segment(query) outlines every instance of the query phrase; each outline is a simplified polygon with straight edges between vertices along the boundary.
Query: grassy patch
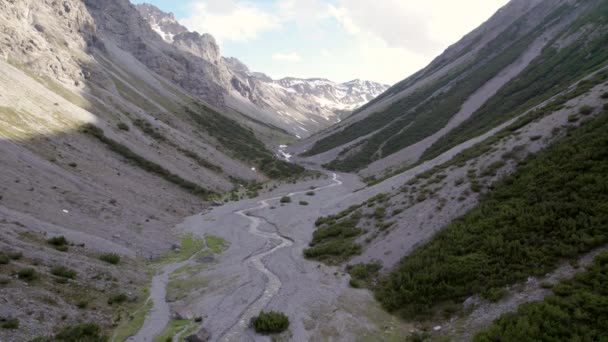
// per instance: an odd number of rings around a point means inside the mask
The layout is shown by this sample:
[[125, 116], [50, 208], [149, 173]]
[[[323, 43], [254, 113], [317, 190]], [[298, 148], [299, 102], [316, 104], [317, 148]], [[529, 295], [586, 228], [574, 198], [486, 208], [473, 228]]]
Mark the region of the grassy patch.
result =
[[194, 291], [201, 290], [207, 287], [209, 283], [209, 279], [205, 277], [199, 276], [194, 276], [192, 277], [188, 276], [186, 277], [175, 277], [170, 280], [167, 286], [166, 293], [166, 300], [169, 302], [174, 302], [182, 299], [186, 297]]
[[31, 268], [26, 268], [18, 271], [17, 274], [18, 278], [26, 282], [32, 282], [38, 279], [39, 279], [39, 275], [35, 269]]
[[47, 240], [47, 243], [57, 250], [63, 252], [64, 252], [68, 251], [69, 247], [69, 241], [63, 236], [57, 236], [51, 238]]
[[154, 264], [165, 264], [183, 261], [187, 260], [200, 251], [205, 247], [205, 242], [199, 237], [192, 233], [187, 233], [181, 236], [181, 244], [179, 250], [173, 250], [168, 252], [161, 256], [161, 258]]
[[577, 274], [573, 279], [562, 282], [553, 286], [553, 293], [541, 301], [525, 304], [519, 307], [516, 312], [505, 314], [496, 320], [489, 329], [476, 335], [474, 340], [479, 342], [494, 341], [527, 341], [531, 340], [578, 341], [601, 341], [607, 339], [606, 323], [608, 319], [608, 306], [605, 305], [608, 301], [608, 253], [604, 253], [596, 257], [591, 267], [587, 271]]
[[77, 275], [77, 272], [64, 266], [55, 266], [51, 268], [51, 274], [58, 277], [69, 279], [75, 279]]
[[205, 241], [207, 245], [207, 247], [213, 251], [213, 253], [218, 254], [222, 253], [224, 251], [228, 248], [229, 244], [226, 240], [220, 237], [208, 234], [206, 234], [205, 237]]
[[156, 336], [153, 340], [153, 342], [162, 342], [171, 341], [175, 335], [176, 335], [191, 324], [193, 322], [189, 320], [171, 320], [165, 328], [160, 335]]
[[103, 254], [99, 256], [99, 258], [100, 260], [110, 264], [116, 265], [120, 262], [121, 258], [118, 254], [112, 253], [106, 253], [108, 254]]
[[508, 177], [497, 183], [494, 189], [481, 199], [479, 205], [444, 228], [429, 241], [404, 258], [392, 273], [382, 281], [375, 291], [376, 296], [388, 310], [397, 311], [406, 317], [435, 314], [442, 304], [450, 302], [458, 303], [476, 293], [485, 293], [526, 279], [532, 275], [542, 275], [550, 271], [564, 258], [574, 258], [591, 249], [608, 243], [608, 188], [608, 137], [605, 133], [608, 128], [608, 114], [603, 115], [572, 132], [570, 136], [535, 155], [529, 156], [524, 166]]
[[132, 336], [138, 332], [143, 325], [148, 314], [152, 309], [154, 304], [152, 300], [146, 300], [144, 304], [142, 305], [136, 310], [131, 314], [129, 314], [127, 319], [122, 322], [114, 331], [113, 336], [113, 340], [118, 341], [125, 341], [128, 337]]
[[0, 328], [5, 329], [9, 329], [13, 330], [14, 329], [18, 329], [20, 323], [18, 319], [14, 318], [0, 317]]
[[291, 197], [287, 196], [283, 196], [280, 200], [280, 203], [290, 203], [292, 202]]

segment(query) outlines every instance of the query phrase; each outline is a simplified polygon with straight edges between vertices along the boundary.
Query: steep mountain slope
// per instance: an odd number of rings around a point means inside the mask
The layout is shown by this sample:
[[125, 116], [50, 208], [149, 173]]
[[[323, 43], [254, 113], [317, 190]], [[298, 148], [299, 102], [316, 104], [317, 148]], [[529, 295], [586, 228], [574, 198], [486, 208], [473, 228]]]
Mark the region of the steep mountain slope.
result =
[[262, 73], [250, 71], [248, 67], [237, 59], [232, 57], [226, 58], [221, 56], [219, 47], [214, 38], [208, 33], [202, 34], [191, 32], [179, 24], [172, 13], [166, 13], [149, 4], [138, 4], [137, 8], [153, 30], [168, 43], [172, 44], [183, 51], [193, 54], [209, 62], [209, 69], [213, 79], [219, 84], [226, 98], [217, 104], [235, 108], [254, 117], [281, 127], [300, 137], [306, 137], [315, 132], [336, 123], [386, 90], [390, 86], [368, 81], [355, 80], [341, 84], [323, 79], [309, 79], [287, 78], [275, 80]]
[[[487, 22], [448, 50], [425, 69], [395, 86], [353, 116], [345, 123], [294, 148], [296, 152], [306, 149], [306, 156], [319, 155], [310, 159], [329, 164], [330, 168], [346, 171], [360, 170], [363, 175], [377, 174], [390, 168], [398, 168], [414, 164], [424, 155], [424, 159], [437, 155], [436, 151], [445, 151], [459, 142], [465, 141], [512, 117], [535, 101], [541, 100], [537, 90], [541, 89], [546, 97], [563, 89], [577, 79], [602, 66], [605, 60], [603, 25], [584, 13], [600, 3], [596, 1], [512, 1]], [[554, 82], [545, 82], [541, 75], [545, 75], [547, 70], [559, 66], [565, 71], [556, 74]], [[562, 60], [576, 65], [582, 56], [594, 55], [586, 60], [582, 68], [562, 66]], [[597, 24], [586, 27], [581, 25], [587, 20]], [[467, 134], [459, 134], [463, 130], [469, 130]]]
[[[187, 216], [199, 212], [221, 193], [251, 183], [298, 176], [303, 169], [280, 161], [265, 147], [290, 138], [288, 133], [238, 112], [216, 108], [202, 99], [213, 100], [216, 84], [207, 77], [207, 62], [177, 49], [160, 39], [127, 0], [79, 1], [22, 1], [0, 0], [0, 184], [0, 254], [13, 256], [9, 264], [0, 263], [2, 301], [0, 317], [20, 317], [22, 328], [15, 331], [2, 329], [0, 341], [24, 341], [53, 332], [56, 327], [87, 320], [107, 327], [130, 323], [124, 310], [140, 305], [145, 300], [146, 270], [141, 263], [148, 258], [155, 258], [169, 250], [177, 241], [173, 226]], [[115, 253], [122, 259], [117, 266], [99, 259], [106, 253]], [[187, 92], [182, 85], [194, 85]]]

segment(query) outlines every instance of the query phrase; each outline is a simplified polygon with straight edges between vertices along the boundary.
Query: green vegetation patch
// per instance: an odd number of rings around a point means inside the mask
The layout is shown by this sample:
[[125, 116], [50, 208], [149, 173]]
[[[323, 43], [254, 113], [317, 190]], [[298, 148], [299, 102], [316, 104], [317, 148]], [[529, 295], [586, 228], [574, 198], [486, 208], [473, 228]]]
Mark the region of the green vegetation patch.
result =
[[608, 268], [608, 253], [604, 252], [598, 256], [586, 271], [578, 274], [571, 280], [564, 281], [552, 287], [552, 294], [541, 301], [521, 305], [516, 312], [505, 314], [496, 320], [489, 329], [476, 335], [474, 340], [479, 342], [502, 341], [601, 341], [608, 340], [608, 330], [606, 330], [608, 319]]
[[366, 288], [372, 288], [374, 287], [380, 271], [382, 269], [382, 265], [378, 262], [371, 263], [360, 263], [352, 265], [347, 265], [346, 271], [351, 275], [350, 285], [355, 288], [365, 287]]
[[174, 337], [185, 329], [192, 324], [192, 320], [171, 320], [162, 332], [157, 336], [153, 340], [153, 342], [161, 342], [172, 341]]
[[0, 328], [5, 329], [18, 329], [20, 323], [18, 319], [16, 318], [0, 317]]
[[226, 250], [229, 246], [230, 245], [226, 240], [221, 237], [216, 236], [208, 234], [206, 234], [205, 237], [205, 241], [208, 248], [212, 250], [214, 254], [219, 254]]
[[69, 241], [63, 236], [57, 236], [51, 238], [47, 240], [47, 243], [57, 250], [63, 252], [64, 252], [68, 251], [69, 247]]
[[100, 260], [110, 264], [116, 265], [120, 262], [121, 258], [118, 254], [114, 253], [106, 253], [108, 254], [103, 254], [99, 256], [99, 258]]
[[123, 320], [119, 326], [114, 330], [112, 337], [114, 341], [125, 341], [129, 337], [135, 335], [142, 327], [149, 312], [152, 310], [154, 303], [152, 300], [145, 300], [134, 312], [129, 314], [126, 320]]
[[27, 282], [31, 282], [36, 280], [39, 279], [39, 275], [37, 271], [35, 269], [31, 268], [24, 268], [26, 269], [22, 269], [17, 272], [17, 275], [19, 279]]
[[263, 143], [257, 138], [251, 129], [241, 126], [235, 121], [230, 119], [199, 103], [193, 103], [191, 107], [184, 107], [183, 110], [188, 117], [211, 136], [215, 138], [228, 151], [236, 158], [254, 164], [263, 173], [269, 177], [277, 179], [288, 178], [296, 178], [304, 173], [305, 169], [298, 165], [285, 162], [275, 158], [274, 154], [267, 150]]
[[201, 276], [191, 276], [187, 275], [184, 277], [179, 276], [171, 278], [167, 285], [166, 294], [166, 300], [169, 302], [174, 302], [182, 299], [193, 293], [195, 291], [202, 290], [209, 285], [209, 279], [205, 277]]
[[155, 264], [165, 264], [183, 261], [187, 260], [200, 251], [205, 247], [205, 241], [196, 235], [192, 233], [186, 233], [181, 236], [181, 244], [179, 249], [170, 251], [161, 256], [161, 258]]
[[265, 334], [269, 334], [280, 333], [288, 329], [289, 325], [289, 320], [287, 316], [281, 312], [273, 311], [266, 312], [262, 311], [258, 316], [253, 319], [253, 324], [254, 328], [257, 333]]
[[319, 260], [329, 264], [336, 264], [346, 260], [354, 255], [360, 254], [362, 248], [359, 244], [354, 242], [355, 238], [363, 233], [362, 229], [356, 228], [362, 216], [361, 212], [348, 209], [345, 214], [341, 213], [335, 216], [331, 216], [319, 218], [315, 223], [318, 228], [314, 231], [312, 240], [309, 244], [309, 248], [303, 250], [305, 258]]
[[393, 272], [382, 281], [375, 291], [376, 298], [388, 309], [409, 317], [436, 313], [441, 304], [453, 302], [458, 303], [475, 294], [489, 294], [505, 286], [523, 280], [532, 275], [542, 275], [550, 271], [564, 258], [573, 258], [594, 248], [608, 243], [608, 150], [608, 113], [603, 115], [572, 132], [568, 137], [536, 155], [529, 156], [524, 166], [495, 185], [495, 189], [481, 198], [479, 205], [441, 230], [427, 243], [419, 247], [403, 259]]
[[55, 266], [51, 268], [51, 274], [58, 277], [69, 279], [75, 279], [77, 275], [77, 272], [64, 266]]

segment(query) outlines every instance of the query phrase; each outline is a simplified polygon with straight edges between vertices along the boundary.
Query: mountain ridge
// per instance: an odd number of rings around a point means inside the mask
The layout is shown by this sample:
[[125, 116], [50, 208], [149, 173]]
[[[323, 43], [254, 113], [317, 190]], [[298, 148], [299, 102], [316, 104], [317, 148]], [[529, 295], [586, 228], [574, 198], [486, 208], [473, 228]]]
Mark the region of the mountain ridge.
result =
[[[165, 12], [150, 4], [137, 4], [136, 8], [157, 34], [167, 42], [204, 59], [216, 66], [222, 76], [219, 83], [226, 92], [236, 95], [239, 101], [247, 101], [266, 113], [260, 116], [272, 123], [290, 131], [299, 138], [305, 137], [342, 120], [352, 112], [385, 91], [390, 86], [370, 81], [361, 81], [357, 79], [340, 83], [321, 78], [308, 78], [286, 77], [275, 80], [260, 72], [251, 71], [247, 66], [235, 57], [221, 57], [219, 46], [211, 34], [192, 32], [178, 22], [173, 13]], [[234, 104], [237, 109], [247, 113], [238, 104]]]

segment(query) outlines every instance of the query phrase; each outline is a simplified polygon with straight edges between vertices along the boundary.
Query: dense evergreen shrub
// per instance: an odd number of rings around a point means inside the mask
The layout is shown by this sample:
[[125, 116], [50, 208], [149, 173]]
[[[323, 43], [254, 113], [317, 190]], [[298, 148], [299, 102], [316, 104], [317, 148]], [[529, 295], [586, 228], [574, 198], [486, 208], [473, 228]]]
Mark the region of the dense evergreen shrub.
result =
[[535, 155], [531, 155], [516, 172], [495, 184], [495, 189], [482, 197], [478, 206], [454, 221], [438, 233], [427, 243], [420, 246], [402, 260], [392, 273], [382, 281], [375, 291], [376, 296], [387, 309], [398, 312], [407, 317], [436, 313], [442, 303], [462, 301], [472, 295], [492, 292], [533, 275], [542, 275], [550, 271], [564, 258], [574, 258], [587, 251], [608, 243], [608, 133], [608, 114], [605, 113], [574, 131], [567, 137]]
[[280, 333], [288, 329], [289, 325], [289, 321], [288, 317], [284, 314], [280, 312], [272, 311], [266, 312], [262, 311], [258, 316], [253, 319], [253, 325], [256, 332], [263, 334], [269, 334]]

